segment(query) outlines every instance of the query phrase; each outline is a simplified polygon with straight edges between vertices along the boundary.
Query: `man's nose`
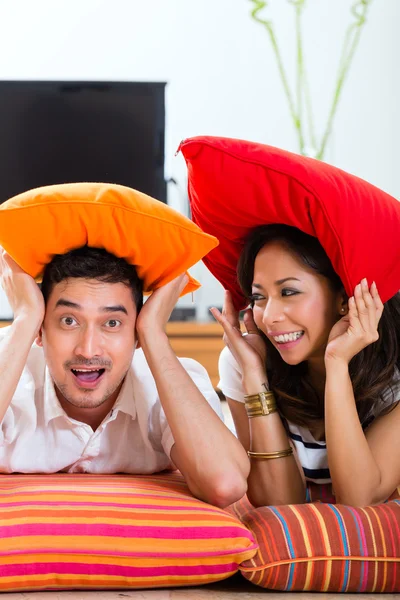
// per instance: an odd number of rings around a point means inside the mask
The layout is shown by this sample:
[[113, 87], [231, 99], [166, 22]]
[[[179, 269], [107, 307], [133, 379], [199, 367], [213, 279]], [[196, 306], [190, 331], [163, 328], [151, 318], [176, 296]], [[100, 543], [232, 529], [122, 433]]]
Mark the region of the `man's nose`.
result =
[[75, 349], [75, 353], [82, 356], [86, 358], [91, 358], [95, 356], [101, 356], [103, 352], [102, 338], [100, 333], [94, 328], [90, 327], [85, 327], [80, 333], [79, 339]]

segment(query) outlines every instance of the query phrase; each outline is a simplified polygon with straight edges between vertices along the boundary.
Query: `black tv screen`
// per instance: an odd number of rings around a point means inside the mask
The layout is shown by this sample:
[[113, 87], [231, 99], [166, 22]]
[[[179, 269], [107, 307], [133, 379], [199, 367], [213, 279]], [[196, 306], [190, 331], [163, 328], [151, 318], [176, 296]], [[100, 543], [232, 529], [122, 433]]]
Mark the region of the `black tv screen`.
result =
[[166, 203], [166, 186], [164, 177], [165, 83], [133, 82], [0, 81], [0, 203], [15, 195], [32, 188], [51, 184], [87, 181], [117, 183], [135, 188]]

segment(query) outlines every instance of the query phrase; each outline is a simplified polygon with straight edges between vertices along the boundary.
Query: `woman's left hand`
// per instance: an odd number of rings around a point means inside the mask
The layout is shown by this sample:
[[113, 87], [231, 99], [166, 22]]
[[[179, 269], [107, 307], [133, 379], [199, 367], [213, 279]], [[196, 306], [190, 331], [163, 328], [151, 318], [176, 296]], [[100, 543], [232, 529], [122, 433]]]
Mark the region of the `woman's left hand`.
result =
[[356, 286], [353, 297], [349, 298], [348, 305], [348, 314], [338, 321], [331, 330], [325, 354], [325, 361], [332, 359], [345, 361], [348, 364], [353, 357], [366, 347], [379, 339], [378, 326], [384, 307], [377, 290], [376, 284], [373, 282], [369, 290], [367, 280], [363, 279], [360, 284]]

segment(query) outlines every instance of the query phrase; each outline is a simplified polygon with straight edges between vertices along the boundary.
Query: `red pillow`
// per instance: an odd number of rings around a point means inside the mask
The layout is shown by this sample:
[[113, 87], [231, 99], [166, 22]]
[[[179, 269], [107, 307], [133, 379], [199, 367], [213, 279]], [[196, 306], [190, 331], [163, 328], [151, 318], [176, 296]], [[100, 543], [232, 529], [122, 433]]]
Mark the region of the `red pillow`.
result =
[[279, 223], [294, 226], [309, 234], [317, 237], [327, 253], [349, 296], [353, 295], [355, 286], [365, 277], [371, 282], [375, 281], [384, 303], [400, 289], [400, 202], [367, 182], [325, 163], [265, 145], [235, 139], [212, 137], [197, 137], [182, 141], [180, 147], [188, 167], [188, 187], [193, 219], [204, 231], [217, 237], [221, 243], [202, 260], [224, 287], [232, 292], [236, 308], [243, 308], [247, 303], [237, 283], [236, 267], [246, 234], [257, 225]]

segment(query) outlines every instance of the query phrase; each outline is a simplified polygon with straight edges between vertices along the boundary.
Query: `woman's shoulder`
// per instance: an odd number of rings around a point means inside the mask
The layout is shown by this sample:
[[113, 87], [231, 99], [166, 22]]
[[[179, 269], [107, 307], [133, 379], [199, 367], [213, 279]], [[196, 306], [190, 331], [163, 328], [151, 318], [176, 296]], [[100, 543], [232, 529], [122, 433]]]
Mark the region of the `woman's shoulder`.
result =
[[234, 370], [241, 373], [240, 367], [238, 363], [232, 353], [226, 345], [222, 350], [219, 357], [219, 367], [230, 369]]
[[239, 402], [244, 402], [244, 391], [242, 385], [242, 375], [240, 367], [238, 363], [228, 347], [225, 347], [221, 352], [219, 359], [219, 364], [218, 366], [220, 379], [217, 387], [222, 391], [225, 396]]

